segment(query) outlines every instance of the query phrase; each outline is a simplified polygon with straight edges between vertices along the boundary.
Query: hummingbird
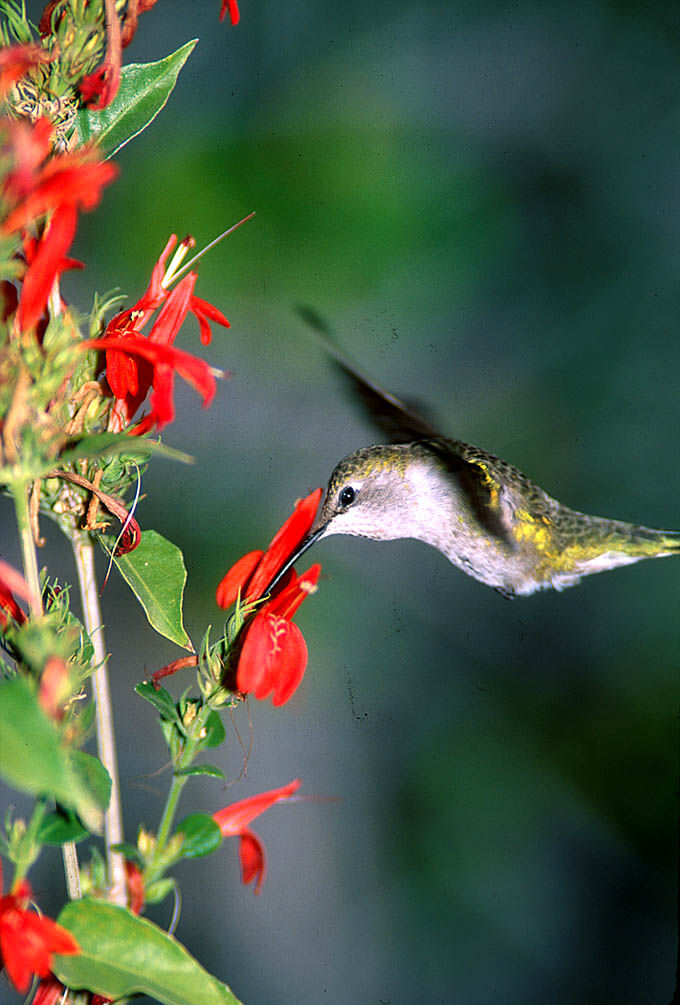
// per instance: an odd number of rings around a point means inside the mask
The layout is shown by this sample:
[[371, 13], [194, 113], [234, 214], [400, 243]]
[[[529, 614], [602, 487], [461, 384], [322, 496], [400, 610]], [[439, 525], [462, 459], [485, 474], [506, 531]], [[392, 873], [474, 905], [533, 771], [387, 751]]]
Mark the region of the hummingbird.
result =
[[360, 371], [335, 345], [323, 321], [308, 307], [299, 310], [312, 326], [355, 393], [359, 395], [379, 426], [389, 434], [390, 444], [361, 447], [342, 459], [332, 471], [315, 525], [268, 588], [272, 588], [310, 546], [336, 533], [381, 540], [413, 538], [435, 547], [458, 568], [508, 598], [529, 595], [546, 588], [560, 590], [578, 583], [583, 576], [650, 558], [680, 553], [680, 532], [661, 530], [578, 512], [557, 501], [513, 465], [480, 448], [441, 435], [427, 419]]

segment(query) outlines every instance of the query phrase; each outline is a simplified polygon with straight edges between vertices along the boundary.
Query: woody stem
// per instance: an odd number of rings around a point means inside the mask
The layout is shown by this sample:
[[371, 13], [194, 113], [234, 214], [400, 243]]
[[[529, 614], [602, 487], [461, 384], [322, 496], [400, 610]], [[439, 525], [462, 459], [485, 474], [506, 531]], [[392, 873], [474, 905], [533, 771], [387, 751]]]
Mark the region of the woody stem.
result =
[[109, 897], [115, 903], [126, 905], [126, 887], [123, 855], [111, 848], [123, 841], [122, 814], [112, 705], [108, 673], [108, 661], [95, 570], [93, 542], [87, 532], [75, 530], [69, 533], [74, 553], [78, 576], [85, 628], [90, 637], [94, 649], [92, 682], [95, 706], [98, 754], [111, 779], [111, 797], [104, 821], [105, 843], [110, 888]]

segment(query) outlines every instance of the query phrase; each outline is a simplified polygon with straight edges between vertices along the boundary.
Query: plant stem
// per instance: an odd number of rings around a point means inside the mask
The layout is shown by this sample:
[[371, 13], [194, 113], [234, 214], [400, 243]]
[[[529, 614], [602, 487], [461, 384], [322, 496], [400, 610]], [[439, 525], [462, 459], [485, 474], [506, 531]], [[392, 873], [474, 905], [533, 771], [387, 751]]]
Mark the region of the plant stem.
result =
[[31, 592], [30, 609], [32, 615], [38, 617], [42, 615], [41, 591], [36, 552], [30, 522], [28, 495], [28, 486], [26, 482], [19, 481], [11, 483], [11, 488], [14, 502], [17, 525], [19, 533], [23, 567], [25, 578]]
[[96, 717], [98, 754], [112, 781], [110, 802], [104, 821], [106, 853], [110, 887], [109, 896], [114, 903], [126, 905], [126, 886], [123, 855], [112, 850], [111, 846], [123, 842], [122, 815], [113, 716], [108, 674], [107, 656], [95, 570], [93, 543], [88, 533], [75, 530], [69, 533], [74, 553], [78, 576], [85, 628], [90, 636], [94, 650], [93, 664], [95, 668], [92, 679]]
[[161, 819], [157, 836], [157, 854], [160, 855], [165, 848], [173, 822], [176, 809], [180, 795], [188, 776], [178, 776], [174, 775]]
[[[179, 798], [189, 776], [174, 774], [172, 782], [158, 828], [154, 858], [154, 862], [148, 867], [145, 877], [146, 882], [151, 882], [168, 866], [163, 860], [163, 853], [169, 839]], [[175, 765], [176, 771], [190, 766], [197, 752], [205, 727], [206, 721], [211, 712], [210, 706], [206, 704], [199, 711], [188, 730], [184, 748]]]
[[[31, 595], [29, 603], [31, 616], [41, 617], [43, 613], [42, 607], [40, 582], [35, 544], [31, 528], [28, 497], [28, 484], [23, 481], [12, 482], [11, 488], [14, 501], [16, 518], [19, 533], [24, 573]], [[77, 854], [74, 842], [68, 842], [61, 846], [68, 894], [70, 899], [80, 899], [81, 893]]]

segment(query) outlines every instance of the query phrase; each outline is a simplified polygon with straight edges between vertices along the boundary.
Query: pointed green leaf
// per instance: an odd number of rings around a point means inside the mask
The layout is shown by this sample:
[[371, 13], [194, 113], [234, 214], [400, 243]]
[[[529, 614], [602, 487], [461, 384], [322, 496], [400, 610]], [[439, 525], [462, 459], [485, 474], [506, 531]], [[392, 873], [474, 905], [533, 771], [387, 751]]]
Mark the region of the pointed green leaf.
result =
[[215, 777], [219, 779], [224, 779], [224, 772], [220, 769], [211, 765], [202, 764], [182, 769], [176, 771], [175, 775], [179, 776], [206, 775], [211, 777]]
[[156, 689], [152, 683], [145, 681], [135, 686], [135, 692], [153, 705], [160, 713], [165, 720], [172, 722], [179, 722], [179, 716], [174, 702], [168, 691], [162, 687]]
[[70, 931], [79, 943], [81, 952], [73, 956], [54, 956], [53, 971], [62, 982], [72, 988], [85, 988], [107, 997], [116, 999], [134, 994], [146, 994], [165, 1005], [241, 1005], [230, 989], [208, 973], [177, 940], [146, 919], [134, 915], [128, 910], [104, 901], [87, 898], [68, 903], [61, 912], [57, 921]]
[[72, 752], [62, 746], [55, 724], [44, 714], [28, 684], [20, 676], [0, 684], [0, 774], [11, 786], [34, 795], [50, 795], [59, 803], [76, 811], [89, 829], [100, 832], [102, 816], [97, 797], [74, 768]]
[[222, 835], [219, 827], [209, 814], [196, 813], [186, 816], [177, 826], [177, 831], [185, 836], [182, 848], [182, 855], [187, 858], [196, 858], [210, 854], [218, 848], [222, 840]]
[[191, 643], [184, 629], [182, 611], [183, 592], [187, 574], [182, 554], [179, 548], [153, 530], [142, 531], [140, 544], [131, 553], [114, 559], [116, 565], [145, 610], [149, 622], [160, 634], [186, 649], [191, 650]]
[[[124, 433], [100, 433], [75, 437], [69, 441], [69, 445], [60, 456], [57, 466], [67, 464], [79, 458], [96, 457], [103, 455], [120, 453], [132, 456], [154, 454], [184, 463], [194, 463], [194, 459], [191, 455], [168, 446], [160, 441], [143, 437], [133, 437]], [[47, 471], [56, 466], [53, 460]]]
[[78, 113], [76, 126], [80, 143], [95, 142], [104, 156], [108, 158], [112, 156], [147, 127], [164, 107], [175, 85], [179, 73], [198, 40], [188, 42], [174, 53], [157, 62], [142, 64], [130, 64], [122, 69], [120, 86], [115, 99], [107, 108], [101, 111], [82, 110]]

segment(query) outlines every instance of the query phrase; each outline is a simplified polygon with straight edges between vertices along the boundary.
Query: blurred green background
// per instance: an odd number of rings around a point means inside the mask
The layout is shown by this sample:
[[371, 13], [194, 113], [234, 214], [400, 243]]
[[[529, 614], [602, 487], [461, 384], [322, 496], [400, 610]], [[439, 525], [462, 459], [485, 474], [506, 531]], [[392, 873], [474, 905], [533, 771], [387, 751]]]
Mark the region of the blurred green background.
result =
[[[71, 303], [89, 308], [93, 292], [118, 286], [136, 299], [170, 231], [193, 234], [200, 246], [253, 208], [258, 214], [202, 263], [198, 293], [223, 308], [233, 325], [204, 352], [190, 323], [177, 343], [234, 372], [208, 412], [187, 388], [178, 388], [178, 420], [163, 439], [197, 457], [193, 468], [157, 461], [145, 478], [140, 520], [182, 546], [189, 569], [186, 624], [194, 639], [221, 620], [213, 590], [227, 567], [245, 551], [266, 545], [297, 497], [324, 482], [339, 457], [380, 437], [361, 415], [295, 314], [295, 304], [310, 304], [328, 318], [342, 343], [387, 389], [429, 402], [445, 432], [499, 453], [575, 509], [680, 529], [678, 266], [680, 259], [680, 9], [676, 4], [438, 2], [297, 0], [296, 4], [243, 0], [241, 25], [217, 24], [219, 2], [163, 2], [143, 17], [128, 62], [160, 58], [192, 36], [201, 38], [163, 115], [120, 155], [121, 175], [97, 214], [83, 218], [75, 251], [88, 268], [64, 284]], [[185, 897], [177, 936], [249, 1005], [405, 1005], [409, 1003], [668, 1003], [675, 986], [678, 872], [678, 562], [649, 562], [591, 578], [575, 589], [508, 602], [415, 542], [378, 543], [337, 537], [317, 547], [326, 579], [296, 617], [310, 648], [309, 669], [297, 696], [281, 710], [255, 702], [237, 711], [219, 764], [236, 782], [251, 740], [246, 779], [225, 789], [211, 778], [187, 791], [181, 809], [207, 811], [299, 776], [316, 800], [274, 808], [254, 825], [269, 849], [269, 876], [259, 899], [239, 883], [236, 842], [180, 870]], [[180, 654], [149, 629], [124, 585], [112, 580], [103, 597], [117, 709], [128, 839], [140, 820], [154, 828], [167, 787], [167, 753], [149, 708], [131, 692], [137, 680]], [[48, 858], [31, 876], [46, 909], [61, 902], [58, 857]], [[75, 576], [54, 529], [46, 526], [50, 559]], [[2, 554], [17, 561], [10, 510], [5, 508]], [[171, 910], [165, 904], [152, 916], [167, 925]]]

